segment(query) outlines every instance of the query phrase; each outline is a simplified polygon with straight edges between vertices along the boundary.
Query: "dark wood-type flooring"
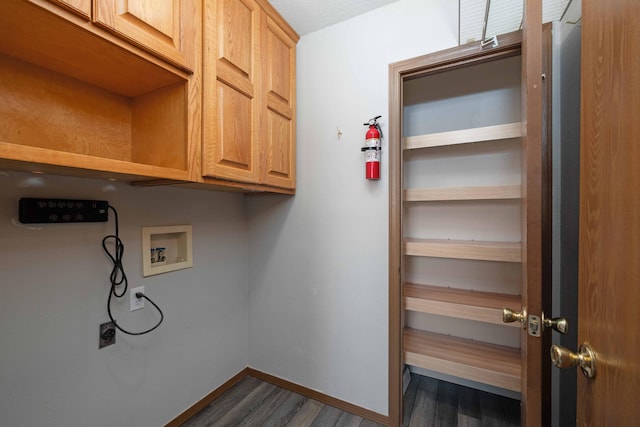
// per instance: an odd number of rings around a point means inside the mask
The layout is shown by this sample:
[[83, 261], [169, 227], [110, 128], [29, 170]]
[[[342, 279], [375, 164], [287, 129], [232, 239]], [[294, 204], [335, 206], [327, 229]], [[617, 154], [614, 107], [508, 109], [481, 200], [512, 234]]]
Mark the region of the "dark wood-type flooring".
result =
[[404, 397], [404, 405], [403, 410], [404, 418], [403, 427], [429, 427], [436, 426], [447, 427], [451, 426], [468, 427], [513, 427], [520, 426], [520, 401], [435, 379], [417, 375], [412, 375], [412, 379]]
[[[376, 427], [381, 425], [269, 383], [247, 376], [181, 426], [186, 427], [219, 426], [243, 426], [336, 427]], [[414, 375], [404, 398], [405, 426], [411, 427], [454, 426], [477, 426], [508, 427], [520, 425], [519, 401], [498, 396], [473, 389], [426, 377]]]

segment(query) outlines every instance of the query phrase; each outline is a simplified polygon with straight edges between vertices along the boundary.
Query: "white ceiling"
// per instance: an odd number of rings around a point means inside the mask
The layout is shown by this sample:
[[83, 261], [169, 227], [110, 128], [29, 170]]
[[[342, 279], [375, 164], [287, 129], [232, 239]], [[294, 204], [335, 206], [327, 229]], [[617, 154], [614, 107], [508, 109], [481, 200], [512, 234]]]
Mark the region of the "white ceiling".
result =
[[293, 28], [301, 36], [369, 11], [394, 2], [399, 0], [270, 0], [270, 2]]
[[[295, 30], [301, 36], [400, 0], [270, 0], [270, 2]], [[522, 21], [522, 8], [523, 0], [447, 0], [459, 2], [459, 41], [461, 45], [471, 41], [477, 41], [482, 38], [486, 8], [489, 3], [489, 12], [485, 38], [519, 29]], [[558, 20], [563, 16], [571, 20], [572, 10], [577, 10], [577, 15], [573, 12], [573, 20], [579, 19], [580, 13], [580, 1], [566, 0], [543, 0], [543, 22]]]
[[[485, 39], [497, 35], [515, 31], [521, 28], [523, 12], [523, 0], [459, 0], [459, 43], [464, 44], [470, 41], [478, 41], [482, 39], [486, 9], [489, 5], [486, 27]], [[542, 0], [542, 16], [543, 22], [557, 21], [561, 19], [571, 4], [579, 6], [580, 1], [562, 0]]]

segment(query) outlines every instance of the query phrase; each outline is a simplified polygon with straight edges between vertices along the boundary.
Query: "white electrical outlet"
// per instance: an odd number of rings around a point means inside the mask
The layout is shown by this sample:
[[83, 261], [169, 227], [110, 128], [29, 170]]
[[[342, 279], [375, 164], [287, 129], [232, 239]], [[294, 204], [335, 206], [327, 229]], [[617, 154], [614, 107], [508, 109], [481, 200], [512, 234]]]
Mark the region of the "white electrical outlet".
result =
[[135, 294], [139, 292], [144, 294], [144, 286], [140, 286], [140, 287], [130, 289], [130, 311], [134, 311], [136, 310], [143, 309], [144, 307], [144, 298], [137, 298]]

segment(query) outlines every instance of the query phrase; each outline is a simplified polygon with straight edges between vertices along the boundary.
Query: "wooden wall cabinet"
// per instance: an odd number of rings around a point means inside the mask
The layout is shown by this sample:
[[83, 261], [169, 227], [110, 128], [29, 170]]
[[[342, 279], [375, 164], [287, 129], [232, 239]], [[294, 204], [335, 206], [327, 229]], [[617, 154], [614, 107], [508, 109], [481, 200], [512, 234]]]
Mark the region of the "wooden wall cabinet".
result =
[[196, 8], [195, 4], [196, 0], [168, 0], [151, 2], [144, 0], [94, 0], [93, 22], [132, 43], [158, 55], [169, 62], [188, 71], [193, 71], [194, 63], [195, 30], [197, 19], [194, 12]]
[[261, 184], [288, 189], [295, 189], [295, 47], [298, 37], [267, 2], [250, 0], [212, 0], [206, 2], [205, 11], [203, 106], [203, 176], [210, 178], [225, 179], [254, 184]]
[[107, 30], [130, 43], [148, 51], [168, 62], [187, 71], [193, 71], [195, 56], [195, 37], [194, 30], [198, 22], [198, 18], [195, 13], [196, 9], [195, 0], [158, 1], [154, 2], [142, 0], [47, 0], [52, 3], [62, 7]]
[[123, 179], [138, 185], [178, 185], [226, 191], [263, 191], [293, 194], [295, 186], [295, 54], [296, 34], [266, 0], [184, 0], [153, 2], [138, 0], [31, 0], [0, 2], [0, 122], [0, 168], [89, 177]]
[[[192, 179], [194, 170], [198, 167], [200, 136], [200, 67], [194, 67], [194, 73], [185, 72], [88, 22], [77, 9], [86, 9], [87, 3], [81, 0], [65, 0], [66, 8], [44, 0], [0, 2], [0, 149], [0, 168], [91, 177], [124, 179], [132, 181], [158, 178], [185, 181]], [[189, 16], [201, 17], [200, 2], [194, 0], [182, 3], [190, 5]], [[200, 47], [201, 26], [193, 21], [192, 38]]]

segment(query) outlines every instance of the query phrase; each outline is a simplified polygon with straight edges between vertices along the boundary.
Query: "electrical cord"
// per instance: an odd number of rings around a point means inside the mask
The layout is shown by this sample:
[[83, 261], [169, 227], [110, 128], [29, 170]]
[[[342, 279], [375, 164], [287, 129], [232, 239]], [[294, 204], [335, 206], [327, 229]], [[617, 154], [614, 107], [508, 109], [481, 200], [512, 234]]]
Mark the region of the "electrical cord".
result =
[[[109, 279], [111, 284], [107, 303], [107, 309], [109, 317], [117, 329], [126, 334], [131, 335], [144, 335], [156, 329], [163, 321], [164, 315], [161, 309], [149, 298], [141, 292], [136, 293], [136, 298], [143, 298], [151, 303], [157, 310], [160, 314], [160, 319], [156, 325], [147, 330], [139, 332], [131, 332], [121, 327], [114, 318], [111, 311], [111, 303], [112, 297], [121, 298], [125, 296], [128, 288], [128, 280], [122, 264], [122, 260], [124, 252], [124, 245], [119, 236], [119, 231], [118, 214], [114, 206], [108, 205], [108, 208], [112, 210], [114, 214], [115, 224], [115, 234], [105, 236], [102, 241], [102, 246], [104, 250], [113, 263], [113, 268], [110, 274]], [[113, 255], [107, 247], [107, 243], [112, 238], [116, 246]], [[123, 285], [122, 291], [119, 294], [116, 287]]]

